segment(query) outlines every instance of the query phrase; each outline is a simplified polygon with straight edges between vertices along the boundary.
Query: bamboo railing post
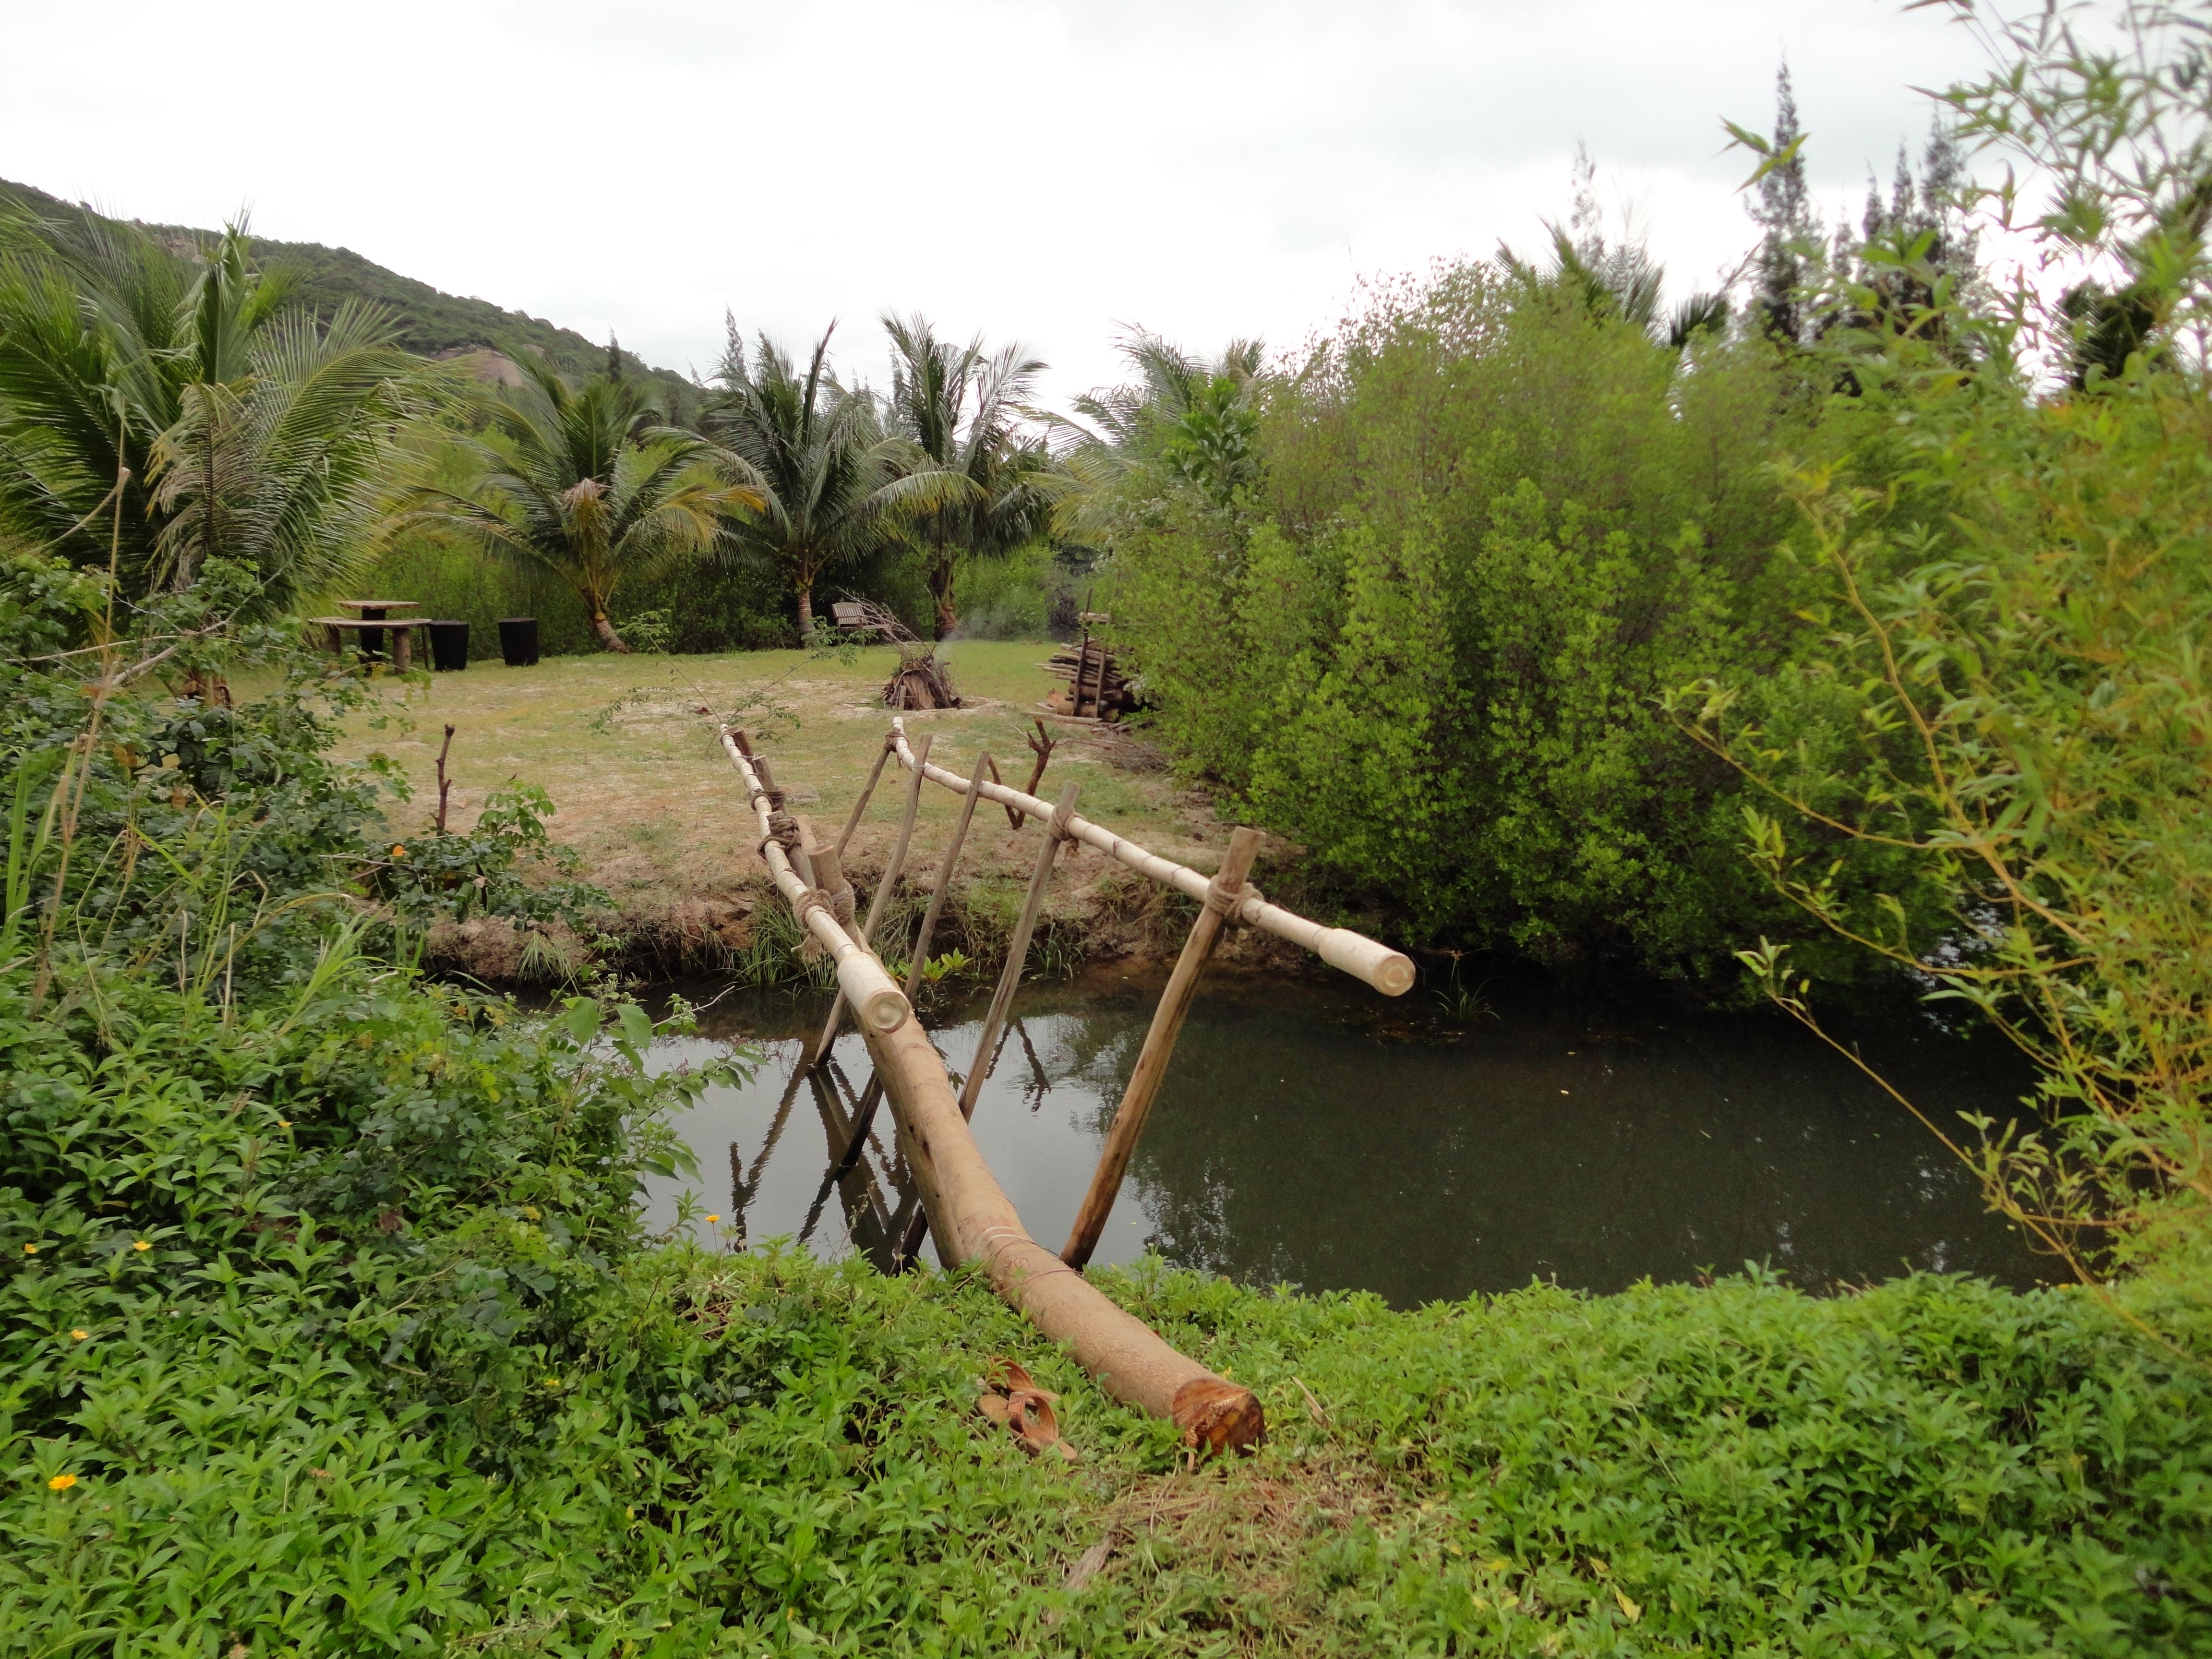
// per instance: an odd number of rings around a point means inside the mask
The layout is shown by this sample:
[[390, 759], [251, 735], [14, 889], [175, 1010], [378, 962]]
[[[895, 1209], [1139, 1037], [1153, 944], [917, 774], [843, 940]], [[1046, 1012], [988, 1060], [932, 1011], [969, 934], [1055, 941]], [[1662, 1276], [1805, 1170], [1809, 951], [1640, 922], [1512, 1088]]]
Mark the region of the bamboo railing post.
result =
[[1008, 957], [980, 1035], [975, 1058], [964, 1081], [958, 1103], [963, 1118], [971, 1118], [982, 1084], [991, 1065], [996, 1040], [1025, 965], [1026, 953], [1055, 858], [1066, 835], [1066, 827], [1079, 793], [1079, 785], [1068, 784], [1044, 827], [1043, 841], [1023, 908], [1009, 945]]
[[1256, 830], [1241, 827], [1234, 830], [1224, 863], [1211, 884], [1207, 902], [1194, 922], [1161, 998], [1060, 1259], [1079, 1271], [1093, 1254], [1166, 1073], [1177, 1038], [1196, 994], [1200, 976], [1240, 895], [1261, 839]]
[[894, 751], [894, 741], [887, 737], [884, 746], [878, 755], [866, 782], [853, 806], [837, 841], [836, 849], [841, 858], [855, 831], [884, 768]]
[[[952, 877], [991, 760], [987, 750], [979, 755], [939, 870], [933, 895], [918, 931], [909, 958], [906, 992], [910, 1000], [918, 991], [933, 932], [948, 897]], [[927, 775], [926, 760], [918, 760], [915, 769], [917, 779]]]
[[820, 842], [809, 816], [793, 815], [799, 830], [799, 846], [815, 884], [830, 897], [835, 919], [850, 933], [856, 913], [856, 895], [842, 871], [842, 862], [835, 848]]
[[[872, 896], [865, 922], [860, 927], [857, 941], [864, 946], [870, 945], [874, 931], [901, 877], [917, 817], [921, 785], [926, 774], [918, 768], [910, 781], [901, 829], [890, 860]], [[827, 1058], [836, 1036], [844, 1010], [843, 999], [835, 999], [813, 1050], [813, 1063], [818, 1064]], [[924, 736], [918, 752], [925, 763], [932, 738]], [[828, 855], [834, 862], [838, 857], [834, 851]], [[836, 865], [837, 872], [842, 879], [842, 865]]]

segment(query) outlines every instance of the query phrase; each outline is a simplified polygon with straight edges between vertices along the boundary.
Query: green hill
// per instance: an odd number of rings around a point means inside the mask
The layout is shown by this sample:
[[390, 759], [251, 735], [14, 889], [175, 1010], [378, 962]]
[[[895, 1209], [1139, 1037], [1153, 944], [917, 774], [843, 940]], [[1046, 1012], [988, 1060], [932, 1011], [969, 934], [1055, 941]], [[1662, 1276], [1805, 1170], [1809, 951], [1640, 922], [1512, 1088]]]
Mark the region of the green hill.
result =
[[[398, 313], [401, 343], [423, 356], [444, 357], [485, 349], [510, 351], [534, 346], [567, 374], [579, 378], [601, 370], [607, 362], [607, 347], [569, 329], [475, 298], [451, 295], [384, 267], [344, 247], [253, 238], [252, 249], [264, 267], [288, 267], [298, 278], [301, 302], [325, 313], [349, 297], [377, 301]], [[0, 180], [0, 212], [10, 209], [43, 217], [93, 210], [85, 204], [68, 203], [32, 186]], [[632, 370], [665, 383], [675, 413], [686, 412], [696, 392], [685, 376], [649, 365], [626, 350], [622, 359]], [[214, 234], [191, 228], [134, 222], [157, 236], [182, 245]]]

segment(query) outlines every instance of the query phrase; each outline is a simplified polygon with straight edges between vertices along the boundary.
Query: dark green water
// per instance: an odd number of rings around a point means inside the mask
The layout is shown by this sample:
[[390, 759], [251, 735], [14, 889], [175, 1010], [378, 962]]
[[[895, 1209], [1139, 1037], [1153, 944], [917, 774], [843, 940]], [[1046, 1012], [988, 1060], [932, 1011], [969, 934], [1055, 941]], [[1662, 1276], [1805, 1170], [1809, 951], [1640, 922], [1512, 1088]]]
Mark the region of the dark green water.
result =
[[[1540, 993], [1499, 999], [1495, 1014], [1446, 1023], [1415, 994], [1396, 1004], [1356, 987], [1250, 985], [1210, 981], [1189, 1021], [1097, 1259], [1126, 1262], [1152, 1249], [1170, 1261], [1251, 1281], [1374, 1291], [1398, 1306], [1547, 1280], [1597, 1291], [1765, 1262], [1809, 1290], [1894, 1276], [1910, 1266], [2031, 1285], [2045, 1268], [1980, 1201], [1975, 1182], [1933, 1136], [1849, 1062], [1778, 1015], [1686, 1016], [1618, 1004], [1561, 1006]], [[863, 1164], [833, 1193], [823, 1180], [868, 1066], [858, 1038], [843, 1038], [829, 1081], [793, 1075], [803, 1035], [818, 1028], [825, 1002], [737, 992], [702, 1014], [699, 1037], [661, 1046], [669, 1065], [756, 1045], [759, 1069], [748, 1085], [715, 1090], [678, 1126], [699, 1157], [700, 1180], [654, 1182], [647, 1203], [656, 1225], [673, 1222], [682, 1189], [754, 1243], [799, 1234], [817, 1254], [883, 1253], [913, 1204], [884, 1113]], [[1063, 985], [1025, 986], [974, 1119], [977, 1140], [1034, 1237], [1056, 1250], [1063, 1242], [1145, 1032], [1159, 980], [1108, 971]], [[1856, 1038], [1908, 1097], [1949, 1128], [1963, 1110], [2006, 1114], [2025, 1082], [2002, 1045], [1949, 1036], [1907, 1012]], [[971, 1064], [981, 1000], [931, 1016], [931, 1030], [956, 1077]]]

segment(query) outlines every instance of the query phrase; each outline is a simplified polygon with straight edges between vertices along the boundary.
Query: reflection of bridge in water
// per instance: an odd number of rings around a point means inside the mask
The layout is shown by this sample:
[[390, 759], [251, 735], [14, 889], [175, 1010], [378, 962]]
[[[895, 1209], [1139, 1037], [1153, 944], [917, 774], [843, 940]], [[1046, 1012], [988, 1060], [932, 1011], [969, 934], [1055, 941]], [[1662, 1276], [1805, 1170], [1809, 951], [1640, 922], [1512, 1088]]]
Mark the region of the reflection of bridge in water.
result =
[[[734, 727], [722, 735], [761, 825], [760, 849], [776, 885], [806, 933], [834, 962], [839, 994], [819, 1038], [795, 1066], [754, 1170], [755, 1183], [805, 1083], [836, 1154], [805, 1228], [810, 1235], [836, 1192], [856, 1246], [891, 1272], [912, 1261], [927, 1235], [943, 1263], [981, 1266], [999, 1295], [1058, 1341], [1117, 1399], [1178, 1423], [1189, 1443], [1215, 1449], [1252, 1443], [1265, 1431], [1257, 1399], [1176, 1351], [1082, 1278], [1158, 1092], [1206, 963], [1227, 927], [1255, 927], [1312, 951], [1331, 965], [1392, 996], [1411, 988], [1413, 968], [1404, 956], [1349, 930], [1325, 927], [1267, 901], [1246, 878], [1259, 847], [1256, 831], [1236, 830], [1220, 869], [1211, 878], [1159, 856], [1074, 813], [1079, 788], [1070, 784], [1055, 805], [987, 780], [991, 757], [980, 754], [967, 780], [928, 763], [929, 738], [916, 751], [896, 720], [836, 843], [787, 812], [769, 764]], [[1067, 1242], [1056, 1255], [1029, 1236], [967, 1129], [977, 1098], [1010, 1034], [1012, 1006], [1055, 860], [1067, 844], [1084, 844], [1201, 905], [1162, 996]], [[986, 798], [1042, 830], [1035, 867], [971, 1063], [955, 1095], [949, 1066], [913, 1015], [912, 1004], [975, 806]], [[958, 793], [963, 803], [929, 903], [910, 947], [903, 992], [870, 943], [902, 875], [926, 781]], [[907, 775], [904, 812], [890, 858], [862, 921], [842, 856], [890, 760]], [[868, 1051], [872, 1075], [856, 1092], [831, 1047], [848, 1007]], [[892, 1108], [892, 1145], [884, 1147], [874, 1121], [885, 1099]], [[738, 1149], [732, 1147], [733, 1195], [748, 1192]]]

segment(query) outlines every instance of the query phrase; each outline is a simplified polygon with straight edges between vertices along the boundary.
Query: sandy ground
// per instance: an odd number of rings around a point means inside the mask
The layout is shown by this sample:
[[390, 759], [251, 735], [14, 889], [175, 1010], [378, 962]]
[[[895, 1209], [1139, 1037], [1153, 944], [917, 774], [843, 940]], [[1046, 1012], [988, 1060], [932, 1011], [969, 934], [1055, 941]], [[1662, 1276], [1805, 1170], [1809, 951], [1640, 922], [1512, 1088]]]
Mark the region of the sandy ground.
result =
[[[738, 780], [715, 736], [719, 721], [733, 720], [757, 737], [795, 811], [810, 815], [824, 839], [836, 836], [865, 782], [892, 718], [877, 699], [896, 658], [887, 647], [841, 658], [787, 650], [702, 657], [573, 657], [512, 670], [494, 659], [414, 686], [394, 682], [382, 706], [352, 718], [339, 752], [354, 758], [380, 750], [413, 784], [414, 801], [395, 810], [398, 829], [419, 831], [435, 810], [435, 758], [447, 722], [453, 726], [452, 826], [470, 825], [489, 793], [514, 781], [540, 785], [554, 800], [553, 837], [575, 848], [618, 910], [617, 937], [740, 945], [767, 879]], [[1163, 854], [1210, 872], [1227, 836], [1200, 793], [1176, 787], [1154, 752], [1128, 736], [1046, 719], [1056, 742], [1040, 793], [1052, 799], [1071, 781], [1082, 786], [1079, 811]], [[932, 739], [932, 761], [963, 774], [988, 750], [1009, 784], [1026, 784], [1034, 757], [1024, 738], [1053, 682], [1042, 671], [1048, 643], [969, 641], [950, 647], [952, 672], [967, 707], [906, 716], [910, 738]], [[1011, 908], [1034, 862], [1036, 830], [1012, 830], [1002, 808], [978, 810], [954, 892], [993, 909]], [[1159, 910], [1101, 854], [1079, 848], [1055, 872], [1052, 912], [1092, 919]], [[847, 866], [864, 887], [888, 856], [902, 807], [901, 781], [887, 769], [853, 842]], [[908, 874], [926, 891], [960, 803], [950, 790], [926, 787]], [[1110, 948], [1139, 948], [1152, 928], [1133, 924]]]

